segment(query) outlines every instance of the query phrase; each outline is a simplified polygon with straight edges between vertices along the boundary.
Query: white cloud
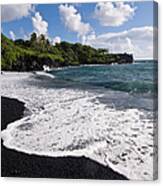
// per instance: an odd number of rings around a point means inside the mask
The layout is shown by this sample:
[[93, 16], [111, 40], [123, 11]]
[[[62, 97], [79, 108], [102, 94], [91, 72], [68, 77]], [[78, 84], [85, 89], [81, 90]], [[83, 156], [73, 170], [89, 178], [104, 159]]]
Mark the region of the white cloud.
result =
[[90, 45], [96, 48], [105, 48], [109, 50], [111, 54], [112, 53], [131, 53], [133, 54], [135, 59], [142, 58], [140, 59], [147, 58], [154, 59], [153, 49], [153, 40], [156, 40], [156, 38], [153, 38], [153, 33], [158, 31], [155, 29], [157, 28], [154, 29], [150, 26], [146, 26], [144, 27], [132, 28], [132, 29], [121, 32], [115, 33], [108, 33], [97, 36], [93, 35], [88, 36], [86, 40], [86, 44]]
[[15, 40], [16, 39], [16, 35], [15, 34], [11, 29], [9, 33], [12, 40]]
[[23, 18], [24, 17], [26, 17], [30, 15], [30, 13], [34, 11], [34, 5], [28, 4], [20, 4], [18, 5], [1, 5], [1, 18], [2, 22], [7, 22]]
[[61, 38], [58, 36], [57, 36], [52, 40], [52, 44], [55, 45], [56, 43], [60, 43], [61, 42]]
[[74, 32], [76, 32], [81, 39], [84, 40], [86, 35], [92, 30], [90, 25], [91, 24], [87, 23], [82, 22], [82, 19], [80, 13], [77, 12], [77, 9], [73, 8], [75, 7], [71, 5], [70, 6], [66, 5], [60, 5], [59, 7], [59, 11], [63, 21], [64, 21], [65, 26], [71, 31]]
[[120, 2], [114, 2], [116, 3], [110, 2], [100, 2], [96, 5], [94, 14], [96, 19], [98, 19], [101, 25], [104, 26], [118, 26], [122, 25], [122, 24], [130, 19], [134, 14], [136, 8], [131, 6], [131, 5], [126, 3]]
[[38, 36], [41, 34], [46, 35], [47, 35], [48, 29], [48, 23], [44, 20], [43, 19], [39, 12], [36, 12], [34, 17], [32, 17], [32, 22], [34, 29], [34, 33], [35, 31]]

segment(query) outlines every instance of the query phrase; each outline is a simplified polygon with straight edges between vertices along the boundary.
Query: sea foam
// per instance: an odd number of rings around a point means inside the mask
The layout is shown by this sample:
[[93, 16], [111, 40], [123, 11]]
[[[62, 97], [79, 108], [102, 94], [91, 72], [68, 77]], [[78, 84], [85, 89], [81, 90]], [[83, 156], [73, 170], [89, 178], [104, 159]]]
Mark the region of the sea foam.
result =
[[137, 109], [116, 110], [115, 108], [110, 108], [105, 104], [99, 102], [99, 97], [103, 95], [82, 90], [77, 90], [65, 88], [56, 89], [40, 87], [31, 85], [29, 81], [34, 81], [32, 73], [8, 73], [1, 76], [1, 95], [19, 99], [20, 100], [25, 102], [25, 106], [29, 109], [31, 114], [26, 116], [23, 118], [8, 125], [6, 129], [2, 131], [2, 135], [3, 143], [6, 147], [27, 153], [32, 154], [55, 157], [60, 156], [83, 156], [88, 157], [102, 164], [110, 167], [131, 179], [140, 180], [152, 180], [154, 175], [153, 164], [154, 152], [153, 150], [154, 146], [153, 142], [154, 134], [153, 135], [154, 126], [153, 121], [149, 120], [146, 113]]

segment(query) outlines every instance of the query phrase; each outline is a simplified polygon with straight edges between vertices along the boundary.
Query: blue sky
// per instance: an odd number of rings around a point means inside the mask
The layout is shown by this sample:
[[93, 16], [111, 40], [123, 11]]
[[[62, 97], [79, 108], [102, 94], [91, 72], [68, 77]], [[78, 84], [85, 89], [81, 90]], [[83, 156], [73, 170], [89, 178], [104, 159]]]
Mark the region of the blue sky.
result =
[[[127, 2], [120, 4], [111, 3], [109, 4], [88, 3], [66, 4], [51, 4], [29, 5], [21, 8], [18, 4], [16, 8], [14, 5], [2, 6], [2, 32], [7, 36], [13, 39], [24, 38], [28, 38], [31, 33], [35, 30], [38, 34], [41, 33], [46, 34], [49, 39], [52, 40], [57, 37], [60, 40], [65, 40], [71, 42], [84, 42], [84, 44], [89, 44], [97, 48], [104, 47], [109, 49], [113, 52], [130, 52], [134, 54], [136, 58], [152, 58], [153, 56], [148, 53], [153, 51], [151, 48], [146, 49], [144, 56], [139, 50], [144, 45], [139, 43], [141, 37], [142, 42], [148, 44], [146, 39], [150, 40], [153, 38], [146, 38], [144, 32], [146, 32], [148, 37], [151, 37], [150, 33], [153, 26], [153, 2], [152, 1], [148, 2]], [[117, 40], [122, 47], [116, 47]], [[113, 45], [111, 46], [106, 44], [110, 41]], [[130, 35], [134, 32], [134, 39]], [[15, 10], [18, 6], [20, 10]], [[72, 20], [67, 18], [72, 16]], [[136, 36], [136, 31], [140, 37]], [[35, 25], [33, 18], [35, 18]], [[127, 45], [124, 44], [127, 42]]]

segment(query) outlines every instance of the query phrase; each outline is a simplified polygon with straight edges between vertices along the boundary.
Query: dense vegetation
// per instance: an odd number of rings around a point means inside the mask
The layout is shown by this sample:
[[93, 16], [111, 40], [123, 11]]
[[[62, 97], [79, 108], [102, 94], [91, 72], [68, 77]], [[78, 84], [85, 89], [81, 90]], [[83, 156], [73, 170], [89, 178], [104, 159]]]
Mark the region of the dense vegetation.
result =
[[12, 41], [2, 34], [1, 35], [1, 70], [20, 71], [24, 71], [43, 70], [43, 65], [47, 65], [50, 67], [57, 67], [70, 66], [84, 64], [101, 64], [122, 63], [132, 63], [133, 59], [132, 55], [124, 54], [111, 54], [105, 49], [96, 49], [89, 46], [78, 43], [72, 44], [64, 41], [54, 46], [50, 43], [48, 39], [47, 40], [43, 34], [38, 37], [34, 32], [29, 40], [25, 40], [19, 39], [15, 41]]

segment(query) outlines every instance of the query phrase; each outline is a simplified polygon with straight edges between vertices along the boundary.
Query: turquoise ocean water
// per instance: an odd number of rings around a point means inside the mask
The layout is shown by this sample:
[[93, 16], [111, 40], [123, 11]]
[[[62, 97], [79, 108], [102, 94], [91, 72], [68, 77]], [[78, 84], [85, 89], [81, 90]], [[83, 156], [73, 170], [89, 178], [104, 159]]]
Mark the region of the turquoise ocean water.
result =
[[156, 105], [157, 99], [157, 61], [149, 61], [137, 61], [132, 64], [125, 64], [121, 65], [117, 64], [113, 65], [101, 65], [73, 67], [68, 67], [60, 69], [55, 70], [50, 72], [49, 73], [55, 76], [55, 78], [52, 83], [54, 87], [65, 87], [90, 90], [91, 91], [96, 91], [104, 93], [103, 99], [99, 98], [103, 102], [107, 102], [109, 106], [113, 105], [118, 108], [134, 107], [139, 108], [150, 110], [157, 109], [153, 106]]

